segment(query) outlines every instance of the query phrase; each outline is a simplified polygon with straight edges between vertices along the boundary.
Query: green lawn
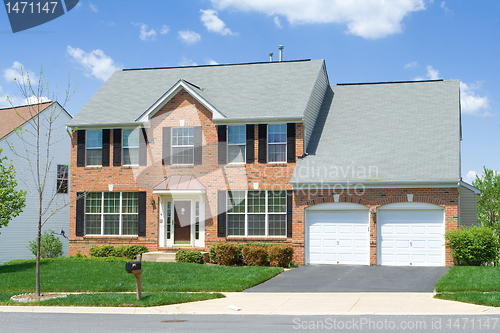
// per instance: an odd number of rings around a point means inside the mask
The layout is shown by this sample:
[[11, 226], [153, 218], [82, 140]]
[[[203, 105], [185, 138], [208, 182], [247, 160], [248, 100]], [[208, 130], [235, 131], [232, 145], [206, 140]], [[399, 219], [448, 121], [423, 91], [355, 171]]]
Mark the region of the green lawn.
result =
[[[142, 262], [142, 288], [143, 292], [161, 291], [184, 292], [235, 292], [243, 290], [265, 281], [282, 272], [283, 268], [269, 267], [233, 267], [179, 263], [168, 263]], [[136, 286], [135, 277], [125, 271], [125, 260], [113, 260], [114, 262], [99, 261], [87, 259], [59, 258], [55, 259], [46, 259], [41, 262], [41, 292], [116, 292], [135, 291]], [[0, 265], [0, 291], [18, 291], [33, 292], [35, 288], [35, 261], [22, 261], [16, 264]]]
[[435, 286], [436, 293], [435, 298], [443, 299], [482, 305], [500, 307], [500, 267], [484, 266], [456, 266], [449, 269], [446, 274], [441, 277], [437, 282]]
[[43, 306], [98, 306], [121, 307], [135, 306], [138, 307], [147, 307], [174, 304], [213, 299], [225, 297], [219, 293], [190, 293], [168, 292], [152, 292], [142, 293], [142, 299], [137, 301], [135, 293], [103, 293], [81, 294], [71, 294], [64, 298], [59, 298], [36, 302], [24, 303], [16, 303], [9, 298], [22, 292], [0, 292], [0, 305]]

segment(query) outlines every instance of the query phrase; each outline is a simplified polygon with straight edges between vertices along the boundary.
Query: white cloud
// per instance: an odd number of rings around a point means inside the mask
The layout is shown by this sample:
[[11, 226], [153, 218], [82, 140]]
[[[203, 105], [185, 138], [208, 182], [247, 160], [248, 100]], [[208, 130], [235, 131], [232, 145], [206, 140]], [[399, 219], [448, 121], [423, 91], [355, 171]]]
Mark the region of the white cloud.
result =
[[182, 40], [185, 43], [189, 44], [193, 44], [201, 40], [201, 36], [197, 33], [189, 30], [183, 30], [185, 31], [180, 31], [178, 32], [179, 36], [178, 38]]
[[190, 59], [186, 59], [188, 58], [183, 57], [181, 61], [181, 62], [178, 63], [179, 66], [197, 66], [198, 64], [192, 60]]
[[476, 179], [476, 175], [477, 175], [476, 171], [472, 170], [471, 169], [463, 179], [466, 182], [470, 184]]
[[443, 1], [440, 6], [446, 13], [450, 12], [454, 12], [448, 8], [447, 7], [445, 2]]
[[473, 91], [480, 87], [480, 84], [469, 85], [463, 82], [460, 82], [461, 100], [461, 108], [463, 113], [473, 115], [487, 115], [491, 114], [487, 111], [489, 108], [489, 101], [488, 97], [484, 96], [479, 96]]
[[207, 64], [210, 65], [218, 65], [218, 63], [212, 59], [211, 60], [210, 58], [206, 60]]
[[25, 80], [29, 77], [32, 85], [38, 84], [38, 77], [30, 70], [23, 66], [20, 62], [16, 61], [14, 61], [13, 65], [10, 67], [4, 70], [4, 78], [5, 78], [7, 82], [11, 83], [15, 81], [21, 84], [22, 84], [22, 77], [21, 72], [25, 73], [24, 74], [24, 78]]
[[[433, 68], [433, 67], [429, 65], [425, 68], [427, 69], [427, 73], [426, 78], [419, 76], [418, 76], [413, 80], [417, 81], [421, 81], [426, 79], [431, 80], [436, 80], [440, 79], [439, 75], [439, 71]], [[406, 69], [406, 66], [405, 67]]]
[[161, 35], [166, 34], [170, 31], [170, 28], [167, 26], [165, 25], [164, 24], [160, 30], [160, 33]]
[[403, 67], [406, 69], [410, 68], [414, 68], [418, 66], [416, 65], [418, 65], [416, 61], [408, 63]]
[[2, 87], [0, 85], [0, 108], [6, 108], [11, 106], [9, 102], [7, 100], [7, 96], [3, 91]]
[[254, 11], [263, 13], [270, 16], [279, 15], [285, 16], [290, 24], [302, 24], [331, 23], [346, 24], [348, 33], [366, 38], [373, 39], [381, 38], [402, 31], [401, 23], [405, 16], [414, 11], [426, 10], [424, 0], [388, 0], [384, 1], [362, 0], [276, 0], [272, 1], [266, 0], [210, 0], [218, 10], [231, 9], [242, 11]]
[[282, 25], [278, 16], [275, 16], [274, 18], [274, 22], [277, 27], [281, 29], [282, 27]]
[[105, 55], [103, 51], [99, 49], [93, 50], [88, 53], [78, 48], [73, 48], [68, 45], [67, 50], [68, 54], [80, 65], [84, 68], [86, 77], [91, 75], [99, 79], [105, 81], [117, 70], [121, 69], [122, 66], [115, 63], [115, 61], [110, 57]]
[[149, 26], [143, 23], [134, 23], [132, 22], [133, 25], [140, 27], [140, 34], [139, 36], [141, 40], [145, 41], [149, 40], [154, 41], [156, 38], [156, 32], [153, 28], [148, 31]]
[[48, 98], [43, 96], [42, 97], [38, 97], [34, 95], [24, 99], [23, 98], [22, 105], [31, 105], [48, 102], [52, 101]]
[[226, 27], [225, 23], [216, 15], [218, 15], [217, 11], [210, 9], [206, 9], [208, 10], [200, 10], [201, 13], [202, 11], [201, 20], [204, 25], [210, 32], [214, 32], [218, 33], [222, 35], [227, 35], [227, 34], [231, 35], [233, 34], [231, 30], [230, 29]]
[[89, 6], [92, 11], [96, 13], [99, 11], [96, 5], [95, 5], [91, 3], [89, 3]]

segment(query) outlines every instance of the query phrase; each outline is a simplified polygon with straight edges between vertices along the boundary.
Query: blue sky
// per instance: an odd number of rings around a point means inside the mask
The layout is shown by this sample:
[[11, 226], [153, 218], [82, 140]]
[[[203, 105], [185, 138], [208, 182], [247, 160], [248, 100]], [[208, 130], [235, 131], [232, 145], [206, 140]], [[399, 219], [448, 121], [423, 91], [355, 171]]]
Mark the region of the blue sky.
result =
[[0, 107], [8, 107], [7, 95], [14, 99], [20, 95], [13, 81], [21, 66], [37, 77], [43, 63], [46, 81], [50, 84], [50, 98], [55, 99], [56, 90], [61, 100], [71, 73], [71, 86], [77, 86], [77, 91], [65, 107], [74, 116], [114, 71], [124, 68], [164, 67], [192, 65], [238, 63], [268, 61], [270, 52], [278, 59], [278, 45], [284, 45], [283, 60], [312, 59], [325, 59], [331, 84], [358, 82], [402, 81], [428, 79], [459, 79], [461, 83], [462, 115], [462, 176], [467, 182], [484, 167], [500, 171], [500, 1], [430, 0], [252, 0], [146, 1], [120, 0], [93, 1], [81, 0], [76, 8], [55, 20], [23, 32], [13, 34], [5, 11], [0, 8]]

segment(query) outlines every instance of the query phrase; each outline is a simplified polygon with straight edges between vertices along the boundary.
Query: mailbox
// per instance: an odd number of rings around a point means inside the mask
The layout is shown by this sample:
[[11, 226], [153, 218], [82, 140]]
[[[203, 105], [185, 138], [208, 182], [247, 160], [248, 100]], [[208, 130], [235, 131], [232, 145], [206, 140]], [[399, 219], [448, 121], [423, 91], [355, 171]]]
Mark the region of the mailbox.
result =
[[129, 272], [140, 270], [141, 270], [141, 261], [132, 261], [130, 262], [126, 262], [126, 271]]

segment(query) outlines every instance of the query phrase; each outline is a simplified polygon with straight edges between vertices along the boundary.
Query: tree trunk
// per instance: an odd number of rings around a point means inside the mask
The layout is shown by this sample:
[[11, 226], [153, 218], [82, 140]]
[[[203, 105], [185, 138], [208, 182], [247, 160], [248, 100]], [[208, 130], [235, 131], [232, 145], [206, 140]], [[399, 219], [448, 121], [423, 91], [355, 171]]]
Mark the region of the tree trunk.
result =
[[41, 215], [39, 215], [37, 239], [37, 245], [36, 266], [36, 296], [40, 296], [40, 257], [41, 237], [41, 226], [42, 228], [41, 219]]

